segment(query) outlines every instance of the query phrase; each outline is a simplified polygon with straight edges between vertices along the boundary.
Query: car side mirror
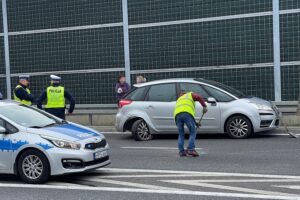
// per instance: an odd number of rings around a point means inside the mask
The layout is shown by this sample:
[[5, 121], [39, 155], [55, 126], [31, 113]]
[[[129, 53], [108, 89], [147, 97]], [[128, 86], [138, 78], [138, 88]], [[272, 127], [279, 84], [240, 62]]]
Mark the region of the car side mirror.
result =
[[217, 103], [217, 102], [215, 98], [211, 97], [210, 96], [207, 100], [207, 102], [213, 105], [214, 107]]
[[1, 126], [0, 127], [0, 134], [6, 134], [7, 132], [6, 128], [5, 128]]

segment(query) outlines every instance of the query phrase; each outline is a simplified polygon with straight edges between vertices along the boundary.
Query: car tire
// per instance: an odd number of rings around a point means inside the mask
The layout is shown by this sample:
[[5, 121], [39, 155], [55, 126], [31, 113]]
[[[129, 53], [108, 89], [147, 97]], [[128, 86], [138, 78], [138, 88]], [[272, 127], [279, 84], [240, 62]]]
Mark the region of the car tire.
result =
[[135, 121], [132, 126], [132, 132], [133, 138], [137, 141], [147, 141], [152, 139], [153, 137], [146, 122], [142, 119]]
[[46, 182], [49, 179], [50, 175], [50, 165], [47, 158], [46, 157], [43, 153], [37, 150], [31, 149], [22, 153], [19, 158], [17, 162], [18, 166], [18, 173], [21, 179], [22, 180], [27, 183], [32, 184], [37, 184]]
[[237, 115], [228, 119], [226, 123], [226, 131], [229, 136], [230, 137], [236, 139], [244, 139], [250, 137], [250, 136], [252, 133], [252, 125], [248, 118], [245, 117], [241, 115]]

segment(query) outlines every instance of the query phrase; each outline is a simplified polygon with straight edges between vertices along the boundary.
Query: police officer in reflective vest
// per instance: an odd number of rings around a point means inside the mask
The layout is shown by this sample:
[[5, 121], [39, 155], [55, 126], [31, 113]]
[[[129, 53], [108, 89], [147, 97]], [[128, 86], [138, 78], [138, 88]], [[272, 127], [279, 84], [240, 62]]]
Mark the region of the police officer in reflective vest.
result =
[[[178, 99], [176, 103], [176, 106], [174, 112], [174, 116], [176, 124], [178, 128], [179, 133], [178, 144], [179, 152], [179, 156], [191, 156], [195, 157], [199, 156], [199, 155], [195, 149], [196, 129], [195, 115], [196, 113], [195, 105], [195, 101], [197, 101], [201, 104], [203, 108], [203, 112], [206, 113], [207, 111], [207, 107], [202, 97], [194, 92], [190, 92], [186, 93], [183, 91]], [[187, 150], [184, 149], [184, 124], [188, 127], [190, 135], [189, 136], [189, 144]]]
[[30, 76], [28, 75], [20, 75], [19, 78], [19, 83], [16, 87], [14, 91], [14, 100], [20, 103], [31, 106], [32, 105], [34, 101], [34, 97], [31, 93], [28, 87], [29, 85], [29, 80]]
[[[50, 86], [44, 91], [42, 93], [38, 101], [37, 105], [39, 109], [42, 109], [42, 104], [47, 98], [47, 102], [45, 106], [45, 111], [58, 117], [62, 119], [65, 119], [65, 114], [68, 114], [67, 115], [72, 113], [75, 107], [75, 102], [73, 98], [70, 94], [70, 93], [66, 91], [64, 87], [60, 85], [61, 79], [60, 77], [53, 75], [50, 76], [51, 80], [51, 86]], [[66, 109], [65, 103], [65, 99], [66, 99], [70, 102], [70, 106], [68, 111], [69, 112], [65, 113], [65, 107]]]

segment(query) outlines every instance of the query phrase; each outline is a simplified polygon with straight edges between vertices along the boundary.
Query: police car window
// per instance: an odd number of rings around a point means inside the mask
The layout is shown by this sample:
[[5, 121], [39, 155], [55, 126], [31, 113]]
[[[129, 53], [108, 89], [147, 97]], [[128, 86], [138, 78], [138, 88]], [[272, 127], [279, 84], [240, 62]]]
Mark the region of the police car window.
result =
[[201, 95], [206, 101], [209, 96], [209, 95], [199, 84], [187, 83], [180, 83], [180, 89], [181, 91], [190, 92], [194, 92], [200, 95]]
[[145, 95], [147, 88], [148, 87], [140, 87], [142, 88], [137, 88], [128, 94], [125, 98], [127, 100], [137, 101], [141, 101], [144, 100]]
[[0, 119], [0, 126], [5, 128], [5, 121], [2, 119]]
[[18, 129], [14, 127], [14, 126], [2, 119], [0, 119], [0, 126], [6, 128], [9, 134], [10, 133], [14, 133], [18, 132]]
[[175, 101], [176, 99], [176, 88], [175, 84], [171, 83], [173, 84], [166, 84], [154, 85], [150, 87], [148, 94], [148, 101], [155, 101], [168, 102]]
[[210, 95], [211, 96], [215, 98], [218, 102], [229, 102], [234, 100], [234, 98], [227, 94], [219, 90], [209, 86], [203, 85], [201, 86], [206, 90], [207, 90]]

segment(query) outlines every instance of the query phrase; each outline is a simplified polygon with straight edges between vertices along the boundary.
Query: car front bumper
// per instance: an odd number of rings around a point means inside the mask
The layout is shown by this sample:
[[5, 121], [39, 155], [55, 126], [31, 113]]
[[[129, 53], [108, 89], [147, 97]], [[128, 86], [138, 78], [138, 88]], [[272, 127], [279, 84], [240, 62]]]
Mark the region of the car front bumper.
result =
[[[87, 149], [74, 150], [55, 148], [47, 151], [51, 168], [51, 175], [59, 175], [73, 173], [82, 172], [94, 169], [103, 167], [110, 164], [111, 162], [109, 158], [109, 151], [108, 153], [109, 148], [105, 148], [94, 150], [85, 150]], [[93, 155], [97, 152], [105, 152], [103, 151], [107, 151], [107, 156], [105, 156], [101, 158], [95, 159]]]

